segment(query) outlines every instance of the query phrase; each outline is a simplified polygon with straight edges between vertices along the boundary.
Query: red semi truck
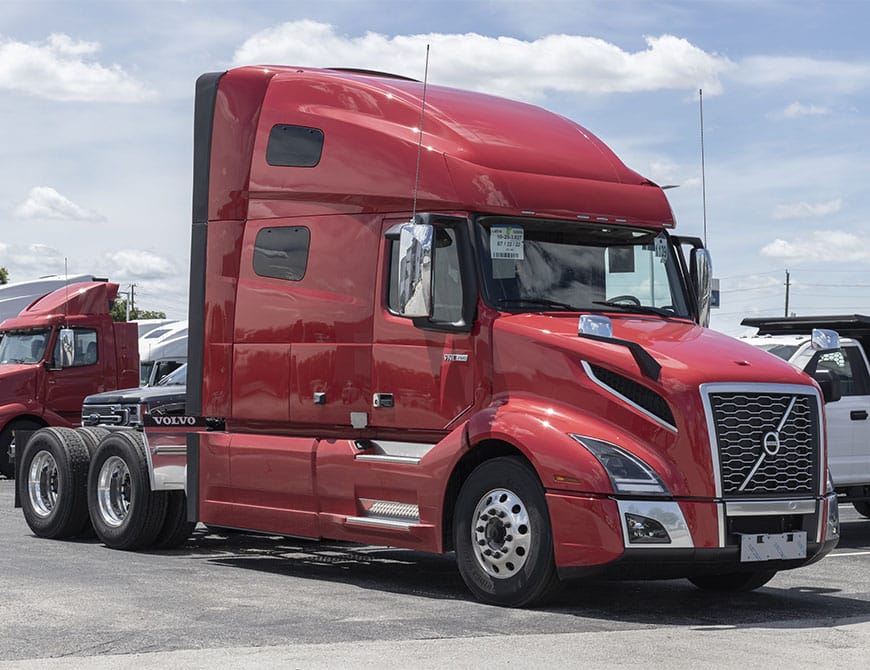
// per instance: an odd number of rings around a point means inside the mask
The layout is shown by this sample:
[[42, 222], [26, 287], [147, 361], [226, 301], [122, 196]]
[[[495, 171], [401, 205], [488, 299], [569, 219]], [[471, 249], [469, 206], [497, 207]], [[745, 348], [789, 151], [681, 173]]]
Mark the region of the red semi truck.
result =
[[[147, 429], [111, 432], [95, 448], [74, 431], [39, 431], [29, 440], [22, 459], [18, 493], [31, 529], [47, 537], [68, 537], [91, 521], [102, 542], [120, 549], [183, 543], [193, 522], [267, 533], [456, 553], [459, 570], [476, 598], [500, 605], [527, 606], [547, 599], [563, 579], [586, 576], [687, 577], [701, 589], [756, 589], [776, 573], [821, 559], [838, 541], [837, 505], [827, 474], [820, 386], [784, 361], [706, 328], [710, 303], [710, 260], [699, 239], [675, 236], [673, 214], [661, 188], [626, 167], [597, 137], [566, 118], [526, 104], [372, 72], [268, 66], [202, 75], [197, 83], [186, 416], [154, 417]], [[63, 492], [45, 485], [47, 471], [69, 484]]]
[[135, 324], [113, 323], [110, 313], [110, 306], [118, 291], [118, 284], [101, 281], [75, 282], [55, 290], [34, 301], [19, 314], [0, 323], [0, 453], [0, 473], [12, 478], [13, 468], [10, 454], [14, 431], [36, 430], [45, 426], [71, 427], [80, 424], [82, 400], [89, 394], [136, 384], [138, 379], [137, 331]]

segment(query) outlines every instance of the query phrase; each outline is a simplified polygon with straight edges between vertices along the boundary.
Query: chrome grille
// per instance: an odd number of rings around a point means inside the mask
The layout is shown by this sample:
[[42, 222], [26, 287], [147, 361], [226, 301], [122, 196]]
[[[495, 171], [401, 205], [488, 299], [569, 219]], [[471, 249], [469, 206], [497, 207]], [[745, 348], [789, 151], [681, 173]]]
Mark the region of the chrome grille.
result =
[[131, 425], [140, 422], [138, 407], [134, 405], [85, 405], [82, 409], [82, 426], [109, 425]]
[[817, 400], [814, 395], [770, 392], [714, 392], [709, 394], [709, 405], [712, 415], [719, 463], [722, 494], [727, 497], [790, 494], [813, 494], [819, 490], [819, 457], [821, 448]]

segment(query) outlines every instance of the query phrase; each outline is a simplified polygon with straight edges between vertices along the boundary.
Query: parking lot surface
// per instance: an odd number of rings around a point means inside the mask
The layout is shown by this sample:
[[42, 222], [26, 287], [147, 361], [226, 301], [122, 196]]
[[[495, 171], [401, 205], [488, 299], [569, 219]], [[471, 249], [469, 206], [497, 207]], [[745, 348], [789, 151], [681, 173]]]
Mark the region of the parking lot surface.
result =
[[583, 582], [571, 584], [551, 606], [534, 610], [505, 609], [478, 604], [465, 589], [452, 558], [379, 547], [218, 532], [200, 526], [180, 550], [134, 553], [107, 549], [96, 540], [54, 541], [35, 538], [13, 504], [14, 481], [0, 480], [0, 668], [155, 668], [276, 667], [433, 668], [456, 667], [533, 668], [560, 664], [564, 667], [713, 667], [866, 668], [870, 653], [870, 521], [842, 505], [842, 540], [833, 554], [815, 565], [778, 574], [767, 586], [752, 593], [720, 595], [701, 592], [684, 580], [649, 582]]

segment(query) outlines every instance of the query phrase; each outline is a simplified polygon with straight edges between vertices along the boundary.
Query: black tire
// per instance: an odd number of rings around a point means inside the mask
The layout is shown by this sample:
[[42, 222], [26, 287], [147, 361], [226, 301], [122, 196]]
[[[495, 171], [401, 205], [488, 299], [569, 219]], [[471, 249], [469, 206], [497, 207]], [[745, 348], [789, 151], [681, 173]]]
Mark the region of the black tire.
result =
[[[9, 454], [9, 450], [14, 438], [14, 430], [25, 430], [36, 431], [43, 427], [43, 425], [34, 421], [25, 419], [12, 420], [0, 433], [0, 474], [12, 480], [15, 475], [15, 468], [14, 463]], [[18, 452], [19, 459], [21, 454], [21, 450], [19, 447]]]
[[92, 524], [99, 539], [110, 548], [129, 550], [144, 548], [151, 545], [162, 528], [166, 513], [166, 496], [151, 491], [144, 441], [140, 432], [133, 430], [110, 432], [101, 442], [91, 462], [88, 476], [87, 499]]
[[774, 570], [766, 571], [726, 573], [727, 574], [697, 576], [689, 578], [690, 582], [701, 590], [717, 592], [744, 592], [756, 589], [766, 584], [778, 573]]
[[870, 501], [857, 501], [852, 503], [854, 508], [859, 514], [865, 517], [870, 518]]
[[84, 532], [89, 525], [86, 490], [89, 455], [83, 442], [73, 429], [52, 427], [42, 429], [33, 434], [21, 454], [21, 478], [16, 482], [25, 520], [36, 536], [57, 539], [72, 537]]
[[556, 593], [560, 584], [555, 568], [552, 533], [544, 490], [537, 476], [521, 459], [503, 457], [484, 462], [475, 469], [462, 486], [456, 503], [454, 519], [454, 542], [459, 571], [466, 584], [476, 598], [485, 603], [513, 607], [527, 607], [544, 603]]
[[103, 438], [111, 432], [103, 427], [96, 426], [94, 427], [80, 427], [75, 429], [82, 439], [92, 458], [96, 451], [97, 447]]
[[184, 544], [190, 536], [196, 524], [187, 520], [187, 504], [185, 492], [178, 490], [164, 492], [167, 502], [165, 520], [153, 544], [155, 549], [174, 549]]

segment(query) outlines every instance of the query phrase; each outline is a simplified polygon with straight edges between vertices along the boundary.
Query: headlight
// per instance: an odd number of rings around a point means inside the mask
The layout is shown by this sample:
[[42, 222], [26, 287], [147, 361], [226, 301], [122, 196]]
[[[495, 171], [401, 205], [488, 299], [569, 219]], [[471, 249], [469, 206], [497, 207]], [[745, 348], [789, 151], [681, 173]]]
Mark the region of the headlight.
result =
[[593, 454], [600, 463], [610, 478], [614, 491], [624, 494], [665, 496], [669, 495], [667, 488], [652, 468], [640, 459], [619, 447], [606, 442], [574, 434], [569, 435]]

